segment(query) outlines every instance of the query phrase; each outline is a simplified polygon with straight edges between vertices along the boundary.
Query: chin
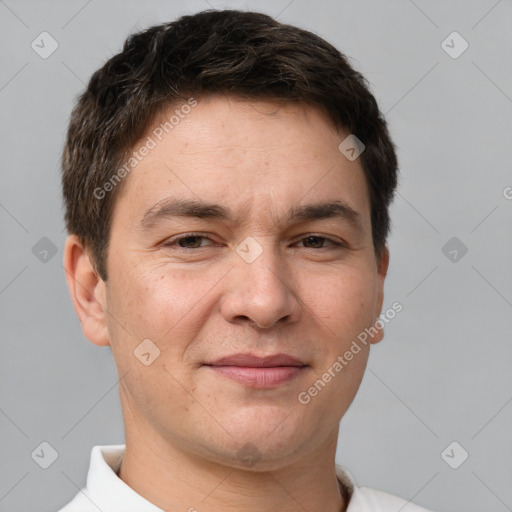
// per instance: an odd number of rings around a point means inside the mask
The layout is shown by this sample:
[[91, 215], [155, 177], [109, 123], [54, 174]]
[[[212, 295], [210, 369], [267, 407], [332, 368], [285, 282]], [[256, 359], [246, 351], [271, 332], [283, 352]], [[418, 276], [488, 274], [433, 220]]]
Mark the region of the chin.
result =
[[254, 471], [262, 471], [277, 470], [289, 464], [300, 457], [300, 448], [309, 444], [309, 437], [300, 425], [295, 430], [295, 425], [286, 424], [286, 422], [269, 425], [261, 422], [255, 422], [250, 427], [237, 430], [231, 429], [232, 436], [227, 440], [227, 444], [217, 444], [217, 449], [212, 450], [220, 458], [219, 462]]

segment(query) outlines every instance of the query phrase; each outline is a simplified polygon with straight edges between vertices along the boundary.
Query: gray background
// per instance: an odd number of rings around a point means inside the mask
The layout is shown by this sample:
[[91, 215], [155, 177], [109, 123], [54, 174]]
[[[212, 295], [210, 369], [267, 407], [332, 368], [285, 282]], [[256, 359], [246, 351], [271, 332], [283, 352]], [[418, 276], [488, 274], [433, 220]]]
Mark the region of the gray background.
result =
[[[351, 57], [352, 64], [368, 78], [398, 146], [402, 180], [392, 211], [391, 261], [384, 309], [399, 300], [405, 309], [387, 326], [385, 340], [372, 348], [368, 370], [352, 407], [342, 421], [336, 461], [349, 469], [360, 484], [385, 490], [437, 511], [512, 511], [512, 347], [510, 334], [512, 326], [512, 199], [511, 140], [512, 130], [512, 5], [509, 0], [453, 1], [251, 1], [50, 1], [0, 0], [0, 127], [1, 161], [0, 218], [1, 226], [0, 309], [3, 336], [0, 363], [0, 511], [55, 511], [70, 500], [85, 483], [92, 445], [125, 442], [115, 368], [110, 349], [92, 345], [83, 335], [66, 286], [62, 262], [64, 240], [59, 161], [72, 103], [91, 75], [108, 58], [119, 51], [128, 33], [202, 9], [230, 7], [259, 10], [318, 33]], [[60, 46], [48, 59], [42, 59], [30, 46], [42, 31], [48, 31]], [[459, 58], [450, 58], [441, 44], [451, 32], [458, 31], [470, 46]], [[458, 469], [451, 469], [440, 454], [455, 440], [470, 454]], [[30, 455], [45, 440], [58, 452], [58, 459], [44, 471]], [[55, 245], [56, 255], [40, 253], [43, 236]], [[450, 453], [452, 463], [461, 460], [462, 447]], [[442, 249], [453, 236], [459, 245]], [[447, 40], [454, 52], [462, 47]]]

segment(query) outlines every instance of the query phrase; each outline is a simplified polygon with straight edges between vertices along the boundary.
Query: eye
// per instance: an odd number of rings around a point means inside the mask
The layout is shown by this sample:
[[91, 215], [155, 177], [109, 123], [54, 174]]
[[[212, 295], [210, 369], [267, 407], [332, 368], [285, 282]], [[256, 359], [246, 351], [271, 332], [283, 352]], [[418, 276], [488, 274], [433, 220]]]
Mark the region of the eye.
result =
[[205, 247], [197, 244], [198, 239], [212, 240], [200, 233], [190, 233], [183, 236], [178, 237], [163, 244], [164, 246], [169, 247], [177, 247], [181, 249], [192, 249]]
[[[187, 250], [194, 249], [198, 249], [206, 247], [205, 245], [201, 245], [201, 240], [208, 240], [212, 242], [213, 241], [202, 233], [188, 233], [188, 234], [174, 238], [163, 244], [164, 247], [170, 247]], [[340, 247], [346, 247], [346, 245], [324, 236], [313, 234], [302, 238], [298, 243], [303, 243], [307, 246], [304, 248], [319, 249], [326, 249]], [[324, 247], [325, 242], [329, 243], [331, 247]]]
[[[300, 242], [308, 244], [314, 246], [307, 248], [325, 249], [330, 247], [323, 247], [325, 241], [329, 242], [332, 246], [339, 247], [343, 247], [344, 245], [329, 238], [318, 235], [309, 235], [303, 238], [302, 238]], [[321, 247], [318, 247], [319, 244]]]

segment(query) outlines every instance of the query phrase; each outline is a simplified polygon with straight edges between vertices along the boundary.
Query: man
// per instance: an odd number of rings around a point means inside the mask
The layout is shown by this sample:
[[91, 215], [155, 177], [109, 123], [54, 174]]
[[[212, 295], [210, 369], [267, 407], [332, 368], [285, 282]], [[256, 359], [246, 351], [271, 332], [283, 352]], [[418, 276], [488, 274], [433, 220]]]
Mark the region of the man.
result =
[[383, 492], [357, 487], [349, 472], [335, 463], [339, 424], [357, 392], [365, 370], [370, 345], [382, 339], [383, 288], [389, 260], [386, 238], [389, 230], [388, 210], [397, 182], [397, 159], [385, 123], [363, 77], [350, 67], [345, 57], [321, 38], [256, 12], [206, 11], [130, 36], [121, 52], [95, 72], [72, 114], [63, 159], [63, 185], [68, 233], [64, 261], [71, 296], [86, 337], [94, 344], [111, 347], [118, 373], [127, 444], [93, 447], [87, 485], [61, 512], [228, 511], [304, 512], [421, 511], [426, 510]]

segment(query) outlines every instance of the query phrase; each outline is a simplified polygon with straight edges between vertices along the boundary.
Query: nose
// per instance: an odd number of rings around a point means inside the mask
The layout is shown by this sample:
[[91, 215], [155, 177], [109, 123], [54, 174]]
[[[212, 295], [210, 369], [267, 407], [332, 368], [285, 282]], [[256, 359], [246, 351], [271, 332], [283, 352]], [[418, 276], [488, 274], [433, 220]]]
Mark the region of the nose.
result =
[[[294, 275], [280, 254], [269, 244], [264, 244], [260, 241], [241, 248], [233, 255], [234, 267], [230, 274], [221, 303], [221, 313], [227, 322], [235, 324], [246, 323], [258, 328], [269, 328], [281, 323], [292, 323], [298, 321], [301, 309], [298, 297], [298, 284]], [[254, 256], [259, 253], [254, 260]]]

